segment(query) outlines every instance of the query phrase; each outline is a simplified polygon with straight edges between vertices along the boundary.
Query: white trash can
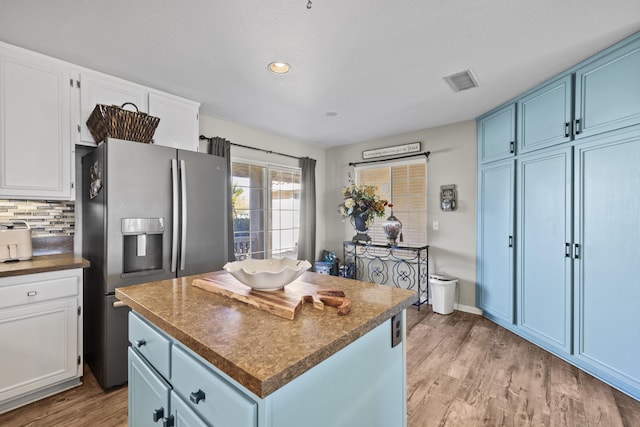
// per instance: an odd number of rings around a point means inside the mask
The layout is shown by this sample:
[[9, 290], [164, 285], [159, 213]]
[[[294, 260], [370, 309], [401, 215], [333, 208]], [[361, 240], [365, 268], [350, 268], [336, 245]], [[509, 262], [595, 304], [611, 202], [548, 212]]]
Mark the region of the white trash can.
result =
[[450, 276], [444, 273], [437, 273], [429, 275], [432, 292], [432, 296], [431, 299], [433, 312], [445, 315], [452, 313], [454, 309], [455, 294], [458, 281], [455, 277]]

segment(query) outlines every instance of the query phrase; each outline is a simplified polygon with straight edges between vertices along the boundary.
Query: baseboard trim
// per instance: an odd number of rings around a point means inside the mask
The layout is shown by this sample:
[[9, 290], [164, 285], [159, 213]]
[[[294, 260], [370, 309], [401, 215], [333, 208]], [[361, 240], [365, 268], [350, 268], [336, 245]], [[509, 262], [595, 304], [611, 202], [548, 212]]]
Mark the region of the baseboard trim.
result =
[[454, 303], [454, 309], [456, 310], [465, 312], [478, 315], [482, 315], [483, 311], [477, 307]]

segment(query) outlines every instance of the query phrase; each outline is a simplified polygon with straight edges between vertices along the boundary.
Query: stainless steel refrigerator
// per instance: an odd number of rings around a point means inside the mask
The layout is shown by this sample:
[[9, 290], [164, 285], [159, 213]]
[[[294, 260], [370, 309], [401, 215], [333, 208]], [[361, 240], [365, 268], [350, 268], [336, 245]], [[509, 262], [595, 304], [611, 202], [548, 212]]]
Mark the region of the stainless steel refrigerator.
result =
[[82, 158], [83, 187], [82, 208], [82, 229], [83, 255], [92, 264], [84, 273], [84, 348], [85, 359], [99, 382], [106, 389], [127, 383], [127, 317], [129, 309], [114, 297], [114, 288], [220, 270], [227, 260], [226, 193], [226, 164], [223, 158], [211, 155], [128, 141], [110, 139]]

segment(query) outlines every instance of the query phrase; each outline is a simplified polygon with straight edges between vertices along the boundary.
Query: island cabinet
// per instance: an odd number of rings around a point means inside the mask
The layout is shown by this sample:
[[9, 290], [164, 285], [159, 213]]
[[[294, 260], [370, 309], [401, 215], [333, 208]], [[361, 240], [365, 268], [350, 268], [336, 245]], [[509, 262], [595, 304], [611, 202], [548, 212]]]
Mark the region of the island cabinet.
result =
[[72, 149], [70, 130], [71, 92], [72, 71], [70, 66], [50, 58], [0, 43], [0, 198], [57, 199], [72, 200]]
[[[253, 393], [177, 341], [157, 330], [136, 313], [130, 312], [130, 322], [147, 325], [147, 332], [130, 338], [132, 346], [129, 350], [129, 426], [144, 426], [160, 420], [167, 425], [207, 425], [236, 427], [279, 426], [285, 427], [310, 426], [389, 426], [406, 424], [403, 344], [392, 348], [390, 336], [391, 324], [390, 320], [304, 374], [263, 399]], [[163, 375], [157, 367], [138, 350], [153, 342], [153, 338], [148, 339], [139, 337], [153, 337], [172, 340], [172, 344], [166, 355], [171, 354], [171, 370]], [[140, 339], [147, 342], [140, 345]]]
[[361, 426], [406, 426], [406, 386], [405, 309], [417, 300], [416, 292], [347, 279], [307, 272], [300, 279], [316, 285], [325, 284], [342, 290], [352, 298], [351, 314], [339, 316], [334, 308], [317, 309], [310, 304], [304, 305], [293, 320], [284, 319], [245, 304], [190, 286], [191, 280], [205, 275], [192, 276], [116, 289], [116, 296], [133, 309], [129, 316], [129, 426], [167, 425], [235, 427]]
[[0, 414], [7, 411], [71, 387], [79, 385], [82, 374], [82, 268], [20, 275], [0, 278], [0, 345], [1, 349], [0, 378]]

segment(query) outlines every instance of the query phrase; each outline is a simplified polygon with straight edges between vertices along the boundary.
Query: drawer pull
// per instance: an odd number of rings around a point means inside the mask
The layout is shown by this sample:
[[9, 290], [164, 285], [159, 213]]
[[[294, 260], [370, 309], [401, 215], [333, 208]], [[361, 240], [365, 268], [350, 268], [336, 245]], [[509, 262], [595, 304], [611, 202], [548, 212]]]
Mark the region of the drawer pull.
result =
[[164, 408], [160, 408], [158, 409], [154, 409], [152, 417], [153, 417], [153, 421], [156, 422], [160, 420], [164, 417]]
[[134, 343], [136, 346], [137, 347], [139, 348], [146, 345], [146, 340], [144, 339], [139, 339], [141, 340], [136, 340]]
[[192, 392], [190, 395], [190, 401], [194, 403], [194, 404], [198, 404], [201, 400], [204, 401], [205, 399], [205, 393], [200, 389], [199, 388], [197, 392]]
[[37, 295], [37, 291], [28, 291], [27, 294], [27, 296], [35, 296]]

